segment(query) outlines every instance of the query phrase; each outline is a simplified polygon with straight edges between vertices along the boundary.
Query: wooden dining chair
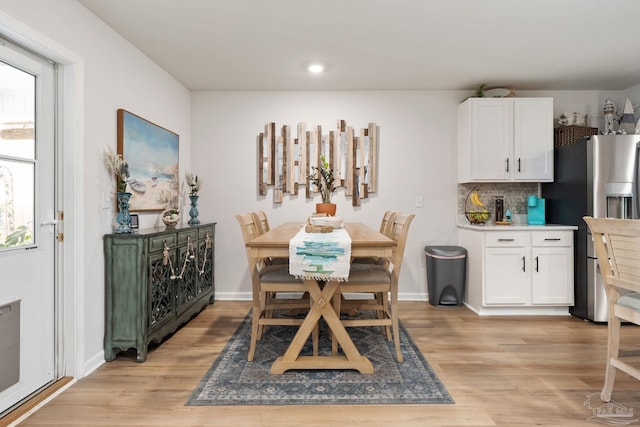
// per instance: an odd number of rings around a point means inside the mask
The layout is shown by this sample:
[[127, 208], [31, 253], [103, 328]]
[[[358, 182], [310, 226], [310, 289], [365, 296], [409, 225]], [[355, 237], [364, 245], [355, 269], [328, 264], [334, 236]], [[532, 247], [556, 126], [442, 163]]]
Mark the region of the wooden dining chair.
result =
[[[276, 292], [266, 293], [266, 302], [268, 305], [275, 304], [292, 304], [296, 306], [296, 308], [292, 308], [288, 314], [291, 316], [295, 316], [308, 310], [310, 301], [309, 294], [305, 292], [300, 298], [299, 303], [296, 303], [290, 296], [285, 299], [278, 298]], [[256, 230], [259, 235], [268, 232], [270, 228], [269, 222], [266, 214], [264, 211], [250, 212], [254, 220], [256, 226]], [[289, 265], [289, 259], [280, 257], [269, 257], [268, 259], [264, 259], [264, 263], [267, 265]], [[272, 314], [270, 312], [266, 314]]]
[[[390, 259], [385, 260], [384, 265], [352, 263], [348, 281], [342, 283], [338, 292], [334, 295], [333, 302], [336, 312], [341, 313], [341, 305], [357, 304], [358, 309], [374, 310], [378, 315], [372, 319], [355, 319], [343, 318], [342, 322], [345, 327], [366, 326], [384, 326], [387, 331], [387, 339], [393, 338], [398, 362], [402, 362], [403, 358], [400, 345], [398, 307], [398, 282], [410, 225], [414, 218], [415, 214], [397, 214], [394, 218], [391, 227], [390, 235], [396, 243]], [[343, 293], [372, 293], [378, 297], [371, 300], [357, 300], [341, 299]], [[332, 340], [332, 348], [333, 352], [337, 351], [336, 341]]]
[[259, 234], [262, 234], [270, 230], [268, 219], [265, 212], [263, 211], [258, 211], [256, 212], [251, 212], [252, 217], [254, 218], [256, 227]]
[[[253, 217], [258, 235], [268, 232], [270, 229], [269, 222], [265, 212], [263, 211], [259, 211], [255, 212], [252, 212], [249, 214]], [[289, 261], [288, 258], [276, 258], [272, 257], [263, 261], [268, 265], [277, 264], [288, 264]]]
[[[386, 211], [383, 216], [380, 226], [379, 231], [386, 236], [391, 237], [391, 232], [394, 218], [399, 213], [391, 211]], [[351, 261], [356, 263], [377, 264], [384, 265], [384, 259], [376, 257], [356, 257]]]
[[[250, 248], [246, 247], [246, 252], [250, 274], [252, 279], [252, 326], [250, 347], [247, 360], [253, 361], [257, 342], [262, 336], [265, 326], [271, 325], [297, 326], [302, 324], [303, 319], [295, 318], [280, 318], [274, 317], [274, 311], [282, 309], [287, 310], [304, 308], [309, 309], [309, 301], [300, 299], [272, 298], [268, 295], [280, 293], [290, 293], [305, 292], [306, 290], [302, 281], [289, 274], [289, 264], [269, 265], [265, 264], [264, 260], [252, 257]], [[260, 235], [254, 216], [249, 213], [235, 215], [240, 226], [245, 244]], [[315, 329], [313, 337], [313, 350], [315, 356], [318, 352], [318, 331]]]
[[387, 236], [391, 236], [392, 227], [395, 218], [398, 213], [396, 212], [390, 211], [386, 211], [383, 216], [380, 227], [379, 231], [383, 234]]
[[608, 341], [605, 380], [600, 399], [605, 402], [609, 402], [612, 394], [617, 368], [635, 378], [640, 380], [640, 369], [629, 363], [629, 357], [640, 357], [640, 349], [620, 351], [620, 333], [621, 321], [630, 322], [640, 326], [640, 220], [597, 218], [585, 216], [584, 219], [591, 231], [598, 261], [606, 290], [608, 309]]

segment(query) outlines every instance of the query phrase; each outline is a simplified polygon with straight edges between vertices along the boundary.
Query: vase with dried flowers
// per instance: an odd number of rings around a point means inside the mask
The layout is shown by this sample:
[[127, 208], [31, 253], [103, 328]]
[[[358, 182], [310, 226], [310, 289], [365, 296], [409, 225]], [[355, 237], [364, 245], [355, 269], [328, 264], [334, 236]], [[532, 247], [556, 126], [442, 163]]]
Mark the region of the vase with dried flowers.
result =
[[199, 195], [198, 197], [198, 192], [200, 188], [202, 181], [198, 179], [198, 176], [189, 172], [185, 172], [185, 180], [190, 189], [189, 197], [191, 202], [190, 212], [189, 210], [190, 219], [188, 222], [189, 225], [195, 225], [200, 224], [200, 220], [198, 218], [199, 212], [197, 206]]
[[131, 218], [129, 211], [129, 201], [132, 194], [127, 191], [127, 186], [130, 176], [128, 163], [121, 154], [116, 154], [110, 146], [104, 151], [104, 160], [108, 170], [116, 179], [116, 195], [118, 202], [118, 213], [116, 217], [117, 227], [113, 232], [117, 234], [132, 233]]
[[312, 172], [308, 177], [311, 182], [315, 185], [322, 198], [322, 203], [316, 205], [316, 213], [325, 213], [330, 216], [334, 216], [336, 212], [336, 204], [331, 203], [332, 195], [336, 188], [334, 184], [335, 180], [334, 172], [323, 154], [320, 158], [320, 163], [318, 167], [312, 166]]

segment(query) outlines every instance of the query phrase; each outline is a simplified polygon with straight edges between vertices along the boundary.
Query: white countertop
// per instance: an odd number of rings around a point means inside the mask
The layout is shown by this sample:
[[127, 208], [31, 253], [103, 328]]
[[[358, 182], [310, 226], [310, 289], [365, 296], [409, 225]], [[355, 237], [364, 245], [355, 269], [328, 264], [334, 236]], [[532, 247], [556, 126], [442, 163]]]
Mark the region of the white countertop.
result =
[[577, 226], [557, 224], [533, 225], [527, 225], [527, 215], [514, 215], [514, 223], [511, 225], [497, 225], [491, 220], [483, 225], [471, 225], [463, 214], [462, 215], [457, 216], [457, 227], [463, 229], [478, 231], [524, 231], [547, 230], [578, 230]]
[[508, 225], [499, 225], [488, 223], [484, 225], [458, 224], [458, 228], [477, 231], [524, 231], [547, 230], [578, 230], [577, 226], [553, 224], [539, 225], [518, 224]]

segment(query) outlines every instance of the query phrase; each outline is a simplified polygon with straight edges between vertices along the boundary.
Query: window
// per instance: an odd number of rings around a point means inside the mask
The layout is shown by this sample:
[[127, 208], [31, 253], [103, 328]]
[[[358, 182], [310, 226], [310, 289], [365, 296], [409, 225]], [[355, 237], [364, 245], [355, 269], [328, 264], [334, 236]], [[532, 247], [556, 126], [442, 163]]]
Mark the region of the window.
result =
[[33, 245], [34, 241], [36, 152], [35, 141], [35, 101], [36, 77], [6, 63], [0, 62], [0, 250], [15, 247]]

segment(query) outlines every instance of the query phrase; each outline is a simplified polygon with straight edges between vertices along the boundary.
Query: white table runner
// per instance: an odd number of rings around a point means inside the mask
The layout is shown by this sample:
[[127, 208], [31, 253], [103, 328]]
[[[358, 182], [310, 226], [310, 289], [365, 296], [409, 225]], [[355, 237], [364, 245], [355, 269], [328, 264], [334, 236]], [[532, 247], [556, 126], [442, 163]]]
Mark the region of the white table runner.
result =
[[351, 257], [351, 239], [347, 231], [343, 228], [339, 228], [327, 233], [307, 233], [303, 227], [290, 241], [289, 247], [290, 261], [289, 259], [290, 274], [298, 278], [305, 279], [346, 281], [349, 276]]

